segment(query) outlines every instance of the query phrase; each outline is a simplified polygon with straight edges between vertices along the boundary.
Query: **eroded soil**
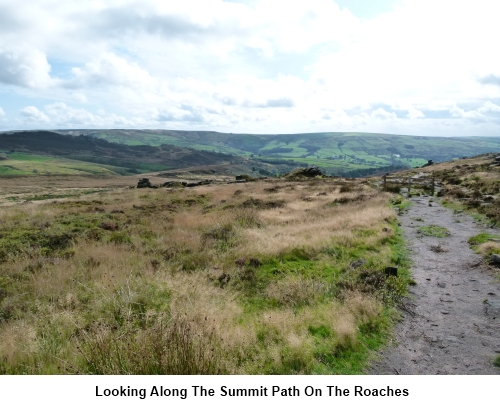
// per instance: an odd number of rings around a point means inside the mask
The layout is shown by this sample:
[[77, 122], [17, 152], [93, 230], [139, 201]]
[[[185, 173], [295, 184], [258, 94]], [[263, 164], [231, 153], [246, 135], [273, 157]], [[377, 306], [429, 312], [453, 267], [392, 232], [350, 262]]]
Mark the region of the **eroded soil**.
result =
[[[493, 361], [500, 353], [500, 281], [497, 270], [488, 266], [479, 255], [472, 251], [467, 242], [468, 238], [481, 232], [500, 233], [491, 229], [486, 229], [465, 214], [457, 214], [435, 202], [429, 203], [430, 197], [412, 198], [413, 205], [400, 219], [410, 245], [414, 263], [412, 271], [417, 286], [411, 287], [412, 300], [405, 308], [403, 321], [397, 326], [393, 343], [380, 356], [369, 372], [375, 374], [500, 374], [500, 368], [494, 366]], [[421, 235], [418, 231], [419, 227], [433, 224], [447, 228], [452, 235], [442, 238]]]

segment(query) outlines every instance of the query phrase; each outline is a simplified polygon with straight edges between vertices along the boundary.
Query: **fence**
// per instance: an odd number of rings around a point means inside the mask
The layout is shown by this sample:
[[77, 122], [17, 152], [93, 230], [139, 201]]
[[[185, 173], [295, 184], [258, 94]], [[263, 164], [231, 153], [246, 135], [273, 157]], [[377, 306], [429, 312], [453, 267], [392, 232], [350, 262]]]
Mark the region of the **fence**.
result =
[[402, 178], [401, 176], [397, 177], [389, 177], [389, 174], [387, 174], [382, 177], [383, 179], [382, 190], [390, 190], [390, 185], [397, 185], [407, 187], [407, 194], [410, 195], [412, 184], [416, 189], [417, 187], [429, 190], [431, 195], [434, 195], [436, 187], [440, 187], [440, 184], [438, 184], [433, 176], [429, 178], [428, 176], [424, 177], [412, 177]]

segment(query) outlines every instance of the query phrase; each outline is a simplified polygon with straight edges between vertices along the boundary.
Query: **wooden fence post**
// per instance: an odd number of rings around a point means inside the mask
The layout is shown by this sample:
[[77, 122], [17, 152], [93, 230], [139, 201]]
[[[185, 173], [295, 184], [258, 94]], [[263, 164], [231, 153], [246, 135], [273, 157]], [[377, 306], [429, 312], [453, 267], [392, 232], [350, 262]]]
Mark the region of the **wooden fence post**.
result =
[[435, 186], [435, 181], [434, 177], [432, 177], [431, 190], [431, 195], [434, 196]]
[[408, 191], [407, 196], [410, 197], [411, 187], [411, 177], [409, 177], [408, 180]]
[[383, 178], [383, 190], [386, 190], [386, 181], [387, 175], [384, 175]]

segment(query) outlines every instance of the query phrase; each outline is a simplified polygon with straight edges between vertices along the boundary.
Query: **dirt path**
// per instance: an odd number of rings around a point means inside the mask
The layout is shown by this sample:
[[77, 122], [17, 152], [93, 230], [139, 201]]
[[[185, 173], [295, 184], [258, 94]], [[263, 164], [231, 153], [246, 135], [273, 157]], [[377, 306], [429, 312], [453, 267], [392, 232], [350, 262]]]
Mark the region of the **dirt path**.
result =
[[[396, 343], [381, 353], [381, 359], [368, 371], [372, 374], [500, 374], [500, 369], [492, 364], [493, 359], [500, 354], [500, 280], [481, 262], [481, 258], [468, 247], [467, 238], [485, 230], [466, 214], [455, 214], [434, 201], [430, 207], [428, 197], [412, 198], [413, 205], [401, 218], [402, 225], [411, 247], [414, 264], [412, 271], [417, 285], [411, 288], [414, 300], [409, 313], [405, 313], [403, 321], [397, 326], [395, 336]], [[450, 231], [451, 237], [441, 238], [420, 235], [417, 231], [420, 226], [432, 224], [442, 226]], [[439, 244], [445, 252], [436, 252], [430, 249]]]

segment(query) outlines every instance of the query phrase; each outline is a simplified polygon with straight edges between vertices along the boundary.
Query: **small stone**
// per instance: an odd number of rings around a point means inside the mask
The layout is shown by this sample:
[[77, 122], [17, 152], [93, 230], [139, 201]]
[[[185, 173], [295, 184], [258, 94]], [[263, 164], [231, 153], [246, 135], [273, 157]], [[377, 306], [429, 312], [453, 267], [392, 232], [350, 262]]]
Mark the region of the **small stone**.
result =
[[397, 267], [393, 267], [389, 266], [390, 267], [386, 267], [384, 271], [386, 276], [393, 276], [397, 277], [398, 275], [398, 269]]
[[493, 254], [490, 259], [491, 263], [500, 264], [500, 255], [498, 254]]
[[446, 283], [442, 282], [439, 282], [437, 285], [439, 286], [437, 287], [444, 288], [446, 287]]

